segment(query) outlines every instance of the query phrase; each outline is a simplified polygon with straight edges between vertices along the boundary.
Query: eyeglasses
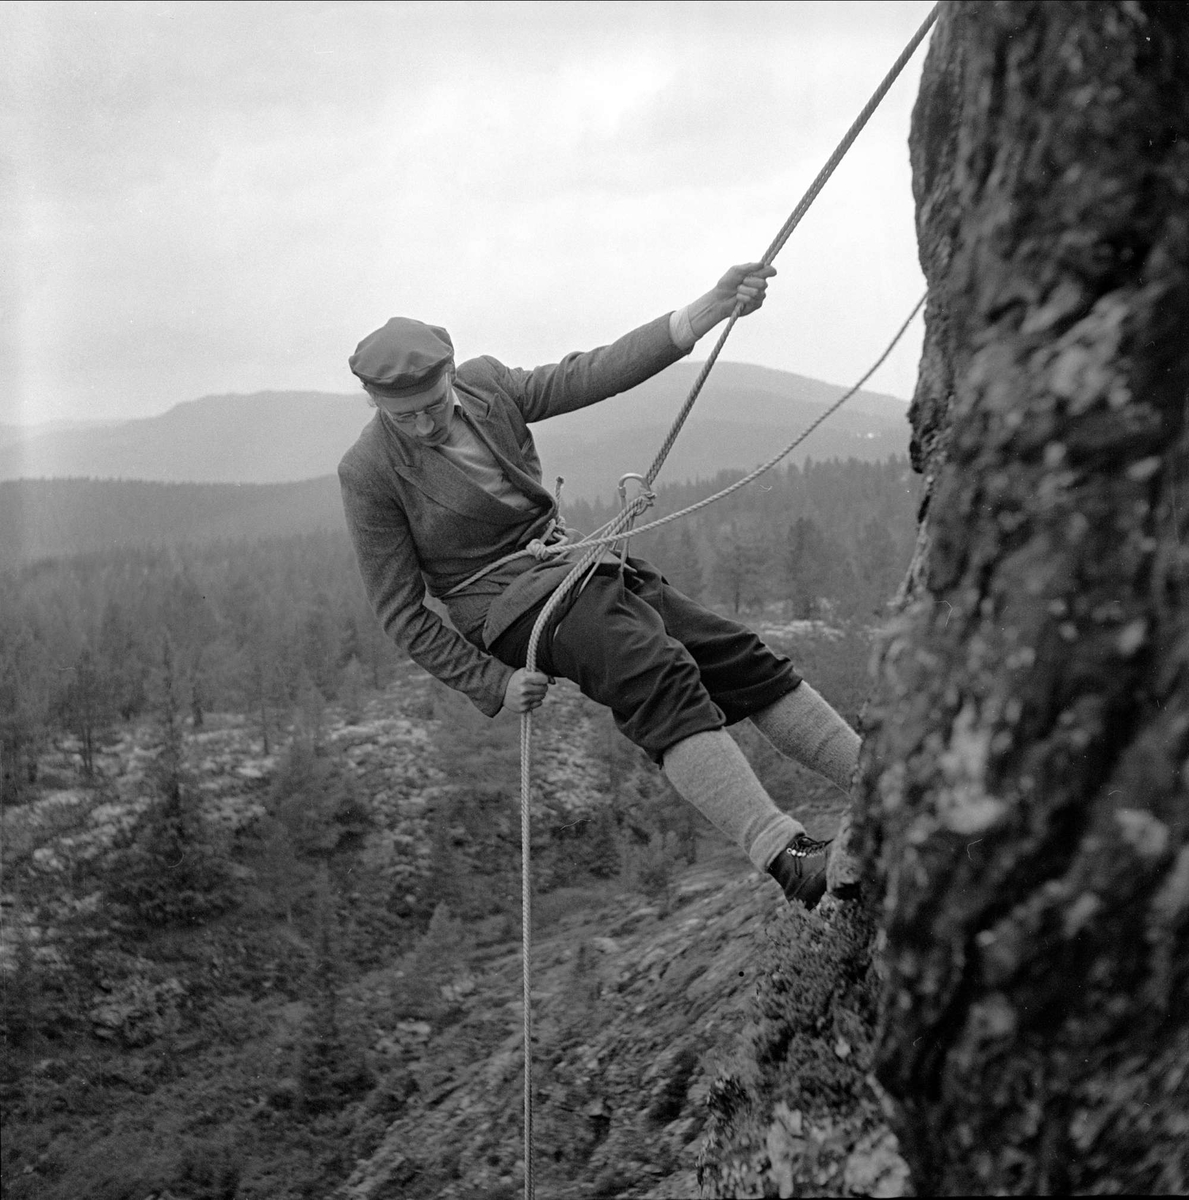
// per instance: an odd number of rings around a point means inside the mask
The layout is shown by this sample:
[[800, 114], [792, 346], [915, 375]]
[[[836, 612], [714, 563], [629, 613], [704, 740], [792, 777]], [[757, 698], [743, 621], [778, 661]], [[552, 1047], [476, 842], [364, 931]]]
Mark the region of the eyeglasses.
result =
[[387, 417], [401, 426], [411, 427], [422, 415], [428, 415], [436, 420], [445, 410], [452, 401], [453, 397], [448, 394], [440, 400], [425, 407], [412, 412], [399, 414], [384, 410]]

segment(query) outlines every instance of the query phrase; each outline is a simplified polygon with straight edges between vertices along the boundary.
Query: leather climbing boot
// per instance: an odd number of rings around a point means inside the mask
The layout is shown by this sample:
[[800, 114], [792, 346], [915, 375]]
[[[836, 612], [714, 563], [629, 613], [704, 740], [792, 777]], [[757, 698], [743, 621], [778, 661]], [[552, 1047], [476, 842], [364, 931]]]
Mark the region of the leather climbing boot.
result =
[[804, 860], [824, 855], [832, 840], [820, 841], [810, 838], [804, 834], [797, 834], [776, 857], [768, 868], [768, 872], [782, 887], [787, 901], [800, 903], [810, 910], [815, 908], [827, 890], [827, 880], [824, 862], [815, 869], [809, 868]]

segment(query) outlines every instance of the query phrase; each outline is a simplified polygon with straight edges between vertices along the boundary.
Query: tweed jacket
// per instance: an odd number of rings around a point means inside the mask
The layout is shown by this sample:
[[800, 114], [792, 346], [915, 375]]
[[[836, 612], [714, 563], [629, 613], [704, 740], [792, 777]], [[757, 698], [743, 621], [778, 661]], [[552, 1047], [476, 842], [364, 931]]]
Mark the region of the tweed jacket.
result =
[[[454, 417], [466, 421], [489, 450], [510, 481], [534, 503], [528, 512], [494, 498], [443, 455], [394, 429], [379, 410], [341, 461], [339, 475], [346, 520], [368, 599], [385, 632], [414, 660], [447, 685], [463, 692], [488, 716], [498, 713], [512, 669], [485, 650], [515, 619], [556, 587], [572, 565], [563, 559], [540, 563], [525, 555], [458, 593], [446, 594], [475, 572], [540, 535], [556, 512], [556, 502], [541, 482], [541, 464], [527, 424], [585, 407], [635, 386], [687, 354], [673, 343], [667, 314], [629, 333], [609, 345], [530, 370], [510, 368], [490, 356], [470, 360], [457, 367], [454, 386], [461, 408]], [[427, 594], [444, 601], [449, 624], [427, 602]]]

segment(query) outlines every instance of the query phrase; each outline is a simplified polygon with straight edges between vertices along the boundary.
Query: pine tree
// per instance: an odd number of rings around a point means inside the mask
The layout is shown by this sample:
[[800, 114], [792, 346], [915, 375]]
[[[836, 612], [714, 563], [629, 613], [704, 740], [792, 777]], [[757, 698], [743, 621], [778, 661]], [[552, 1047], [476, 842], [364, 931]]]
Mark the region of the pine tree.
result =
[[160, 696], [158, 707], [159, 735], [156, 760], [151, 774], [156, 795], [153, 803], [134, 826], [109, 875], [109, 894], [144, 924], [161, 926], [193, 923], [217, 914], [233, 903], [226, 858], [208, 831], [186, 771], [184, 739], [171, 641], [163, 639]]
[[434, 911], [425, 933], [415, 949], [404, 961], [404, 971], [394, 997], [394, 1006], [400, 1015], [433, 1021], [441, 1020], [446, 1014], [449, 1006], [442, 992], [443, 986], [464, 969], [471, 942], [462, 923], [455, 918], [448, 903], [439, 903]]
[[37, 758], [49, 718], [51, 675], [47, 652], [28, 627], [15, 623], [16, 613], [0, 611], [0, 698], [0, 807], [17, 803], [24, 798], [37, 776]]
[[818, 617], [822, 598], [829, 592], [832, 557], [838, 551], [831, 548], [821, 527], [813, 517], [801, 516], [789, 528], [783, 565], [786, 593], [793, 607], [793, 615], [804, 620]]
[[312, 732], [299, 722], [294, 735], [281, 758], [274, 775], [267, 804], [270, 818], [284, 827], [296, 853], [304, 857], [315, 858], [332, 853], [344, 835], [365, 818], [358, 806], [351, 786], [330, 756], [319, 751]]
[[609, 804], [600, 804], [596, 810], [587, 830], [584, 860], [585, 867], [594, 878], [607, 879], [619, 874], [622, 864], [622, 851], [619, 831], [612, 808]]
[[[666, 578], [673, 587], [692, 599], [699, 600], [705, 589], [703, 571], [699, 552], [690, 521], [681, 523], [680, 531], [676, 538], [667, 540], [655, 552], [654, 560], [661, 568]], [[653, 558], [653, 550], [645, 550], [645, 557]]]
[[744, 529], [734, 522], [720, 529], [714, 562], [713, 575], [718, 596], [727, 603], [734, 614], [762, 605], [766, 595], [766, 568], [770, 554], [758, 531]]
[[300, 626], [299, 647], [299, 660], [304, 672], [324, 696], [334, 696], [337, 687], [339, 640], [329, 599], [325, 592], [319, 591], [306, 603]]
[[347, 662], [342, 673], [342, 679], [339, 689], [339, 700], [342, 706], [344, 715], [349, 722], [355, 723], [363, 719], [365, 695], [364, 673], [358, 658], [352, 656]]
[[24, 924], [18, 923], [15, 932], [15, 943], [12, 967], [0, 992], [0, 1023], [6, 1048], [30, 1051], [36, 1044], [39, 1033], [38, 1021], [41, 1004], [39, 972], [28, 930]]
[[61, 700], [61, 709], [64, 721], [79, 739], [82, 773], [89, 779], [93, 777], [99, 738], [111, 717], [110, 697], [93, 650], [88, 645], [83, 647], [75, 662], [70, 678]]
[[100, 670], [105, 677], [114, 708], [126, 722], [144, 710], [147, 699], [146, 686], [149, 671], [144, 649], [141, 643], [145, 631], [139, 631], [128, 608], [115, 597], [110, 597], [104, 608], [97, 639], [97, 656]]

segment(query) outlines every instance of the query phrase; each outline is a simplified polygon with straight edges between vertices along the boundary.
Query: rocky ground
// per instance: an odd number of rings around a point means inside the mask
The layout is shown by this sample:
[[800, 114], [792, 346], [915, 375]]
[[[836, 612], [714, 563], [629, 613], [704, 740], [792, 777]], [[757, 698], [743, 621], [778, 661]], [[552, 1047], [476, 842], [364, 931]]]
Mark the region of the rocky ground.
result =
[[[744, 1060], [757, 1015], [757, 983], [772, 961], [766, 951], [780, 925], [825, 923], [784, 909], [772, 884], [749, 871], [730, 853], [722, 853], [680, 875], [668, 914], [613, 895], [564, 920], [535, 946], [535, 1179], [539, 1194], [564, 1200], [594, 1197], [678, 1198], [705, 1195], [793, 1195], [794, 1178], [817, 1194], [902, 1195], [907, 1177], [893, 1138], [877, 1112], [878, 1092], [856, 1071], [862, 1092], [827, 1120], [784, 1104], [764, 1122], [766, 1159], [758, 1166], [728, 1163], [720, 1173], [731, 1190], [701, 1190], [698, 1169], [713, 1111], [712, 1098]], [[413, 1021], [402, 1026], [395, 1050], [419, 1076], [416, 1097], [393, 1122], [373, 1154], [358, 1164], [341, 1194], [350, 1200], [519, 1196], [523, 1183], [519, 1141], [522, 1136], [522, 1006], [515, 996], [521, 973], [517, 953], [502, 948], [483, 965], [462, 1005], [457, 1024], [440, 1033]], [[823, 1051], [841, 1063], [865, 1051], [860, 1031], [831, 1037]]]
[[[128, 938], [105, 921], [105, 863], [152, 800], [156, 734], [150, 727], [121, 729], [101, 747], [96, 786], [79, 787], [75, 745], [63, 740], [44, 759], [42, 796], [4, 814], [3, 969], [7, 996], [32, 988], [32, 1007], [58, 1016], [9, 1043], [4, 1084], [3, 1187], [12, 1200], [340, 1197], [344, 1200], [517, 1195], [522, 1187], [522, 1005], [518, 927], [508, 914], [432, 925], [419, 942], [396, 939], [385, 953], [383, 930], [403, 930], [351, 919], [350, 937], [370, 941], [364, 960], [343, 960], [332, 990], [345, 1070], [334, 1103], [310, 1102], [306, 1068], [321, 1018], [312, 986], [316, 939], [308, 922], [263, 915], [259, 894], [270, 886], [265, 858], [244, 851], [272, 807], [283, 754], [266, 755], [250, 720], [215, 716], [187, 737], [187, 766], [205, 815], [229, 852], [241, 906], [203, 927]], [[822, 1006], [801, 1014], [804, 1053], [823, 1059], [804, 1078], [828, 1080], [828, 1089], [790, 1086], [780, 1111], [746, 1111], [736, 1102], [775, 1054], [769, 1028], [785, 1001], [790, 947], [811, 965], [830, 918], [791, 911], [737, 851], [704, 835], [695, 865], [674, 868], [642, 890], [639, 877], [553, 879], [534, 905], [535, 1175], [542, 1197], [679, 1197], [700, 1195], [903, 1194], [904, 1175], [866, 1074], [862, 1021]], [[317, 736], [364, 816], [345, 873], [414, 908], [433, 872], [430, 817], [437, 801], [506, 756], [507, 746], [468, 741], [474, 762], [442, 759], [443, 728], [470, 718], [436, 705], [427, 681], [414, 675], [352, 710], [316, 713]], [[535, 815], [543, 824], [584, 820], [607, 796], [597, 714], [569, 687], [558, 687], [535, 730]], [[831, 833], [841, 798], [808, 786], [803, 795], [811, 833]]]
[[[710, 1083], [743, 1027], [756, 973], [755, 942], [776, 907], [778, 893], [729, 852], [682, 872], [673, 889], [667, 910], [612, 891], [573, 898], [581, 907], [562, 917], [533, 947], [537, 1177], [542, 1194], [559, 1197], [696, 1195], [694, 1169]], [[472, 967], [455, 1024], [436, 1032], [425, 1022], [403, 1022], [386, 1045], [417, 1079], [416, 1097], [392, 1124], [375, 1152], [355, 1169], [343, 1193], [354, 1200], [394, 1196], [445, 1198], [518, 1193], [521, 1187], [523, 1016], [519, 948], [501, 945]]]

